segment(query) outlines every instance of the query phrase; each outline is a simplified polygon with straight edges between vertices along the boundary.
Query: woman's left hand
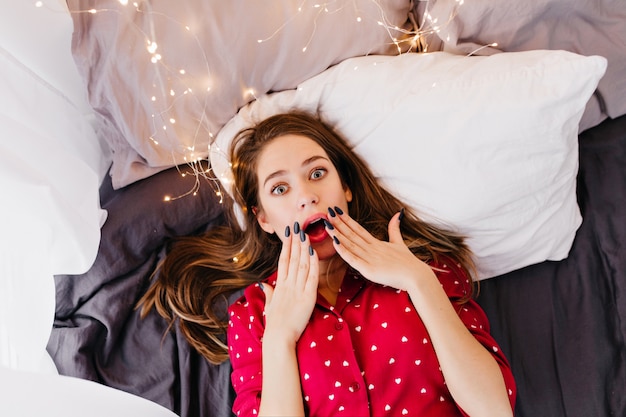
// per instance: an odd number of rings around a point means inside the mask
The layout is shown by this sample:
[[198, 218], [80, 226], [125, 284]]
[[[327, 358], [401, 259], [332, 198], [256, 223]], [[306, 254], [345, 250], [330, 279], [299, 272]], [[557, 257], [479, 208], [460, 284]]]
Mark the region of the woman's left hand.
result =
[[334, 229], [327, 228], [327, 232], [338, 239], [333, 243], [337, 253], [350, 265], [371, 281], [401, 290], [406, 290], [429, 335], [449, 390], [456, 403], [470, 415], [512, 415], [511, 405], [500, 367], [489, 351], [471, 334], [459, 317], [451, 302], [430, 266], [420, 260], [411, 253], [401, 237], [399, 214], [394, 215], [388, 224], [389, 242], [378, 240], [346, 214], [338, 214], [333, 218], [331, 213], [330, 221]]
[[337, 214], [334, 218], [330, 215], [329, 220], [333, 227], [332, 231], [327, 227], [327, 231], [334, 239], [334, 246], [338, 254], [351, 266], [362, 274], [365, 278], [382, 285], [386, 285], [397, 289], [406, 290], [421, 276], [435, 276], [430, 266], [418, 259], [409, 249], [403, 240], [400, 229], [400, 213], [395, 214], [391, 219], [388, 226], [389, 242], [383, 241], [376, 238], [346, 213], [339, 214], [333, 209], [331, 210]]

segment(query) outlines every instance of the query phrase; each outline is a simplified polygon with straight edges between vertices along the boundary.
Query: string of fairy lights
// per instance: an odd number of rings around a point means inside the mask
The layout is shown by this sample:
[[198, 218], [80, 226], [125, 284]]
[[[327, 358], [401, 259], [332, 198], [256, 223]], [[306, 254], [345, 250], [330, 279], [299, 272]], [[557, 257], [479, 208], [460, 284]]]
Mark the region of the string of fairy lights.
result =
[[[146, 29], [134, 24], [134, 29], [139, 31], [145, 40], [145, 50], [150, 63], [155, 66], [153, 87], [155, 91], [148, 97], [155, 107], [147, 122], [153, 128], [146, 138], [155, 147], [171, 154], [173, 165], [177, 167], [182, 178], [192, 174], [195, 178], [193, 186], [186, 192], [175, 196], [167, 195], [162, 199], [166, 202], [176, 200], [189, 195], [197, 195], [203, 180], [211, 183], [220, 203], [224, 200], [220, 180], [212, 173], [208, 157], [213, 147], [217, 147], [213, 140], [218, 131], [209, 127], [206, 95], [211, 93], [216, 80], [212, 78], [211, 64], [201, 41], [194, 32], [192, 23], [179, 21], [175, 17], [152, 9], [149, 1], [139, 1], [117, 0], [121, 7], [91, 8], [83, 10], [71, 10], [71, 13], [87, 13], [91, 14], [116, 13], [120, 15], [129, 7], [133, 8], [132, 12], [147, 14], [152, 19], [158, 16], [171, 22], [183, 32], [189, 35], [195, 48], [191, 53], [197, 54], [204, 66], [201, 71], [206, 75], [199, 78], [187, 68], [170, 68], [168, 57], [159, 43], [159, 36], [153, 24], [148, 24]], [[458, 8], [464, 5], [464, 0], [457, 0], [452, 12], [443, 23], [429, 13], [427, 0], [423, 2], [426, 6], [418, 23], [412, 12], [408, 17], [411, 24], [408, 28], [398, 26], [389, 21], [380, 0], [370, 0], [379, 12], [379, 19], [374, 23], [383, 28], [389, 37], [390, 45], [394, 45], [398, 54], [410, 52], [428, 52], [429, 46], [427, 40], [429, 36], [436, 35], [453, 20], [458, 12]], [[306, 53], [316, 36], [318, 19], [343, 7], [354, 6], [353, 2], [338, 0], [316, 1], [300, 0], [296, 13], [315, 11], [312, 29], [301, 49], [301, 53]], [[202, 110], [195, 123], [195, 128], [191, 134], [183, 135], [174, 110], [176, 102], [190, 98], [196, 101]], [[256, 43], [262, 44], [270, 41], [280, 34], [295, 16], [295, 14], [287, 19], [265, 38], [256, 39]], [[242, 87], [243, 99], [248, 102], [257, 98], [257, 93], [254, 87]], [[49, 7], [42, 0], [34, 2], [37, 8]], [[358, 24], [365, 20], [357, 12], [355, 18]], [[163, 143], [172, 144], [178, 149], [165, 147]], [[198, 143], [202, 143], [201, 149], [197, 149]], [[212, 151], [222, 152], [219, 148]], [[184, 164], [176, 162], [182, 159]], [[484, 47], [497, 45], [491, 44]]]

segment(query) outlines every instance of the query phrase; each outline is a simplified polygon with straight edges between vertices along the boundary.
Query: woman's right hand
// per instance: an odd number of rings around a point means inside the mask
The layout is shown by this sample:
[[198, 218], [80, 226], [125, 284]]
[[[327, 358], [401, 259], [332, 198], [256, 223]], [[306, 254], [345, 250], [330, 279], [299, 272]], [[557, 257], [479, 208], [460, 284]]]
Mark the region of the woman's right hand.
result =
[[[294, 234], [288, 226], [285, 232], [285, 236], [278, 264], [277, 279], [275, 289], [268, 285], [262, 286], [266, 299], [265, 312], [266, 326], [264, 336], [264, 342], [269, 337], [276, 341], [282, 340], [295, 345], [309, 321], [317, 298], [319, 271], [317, 254], [313, 251], [307, 235], [301, 232]], [[300, 228], [293, 225], [296, 230]]]

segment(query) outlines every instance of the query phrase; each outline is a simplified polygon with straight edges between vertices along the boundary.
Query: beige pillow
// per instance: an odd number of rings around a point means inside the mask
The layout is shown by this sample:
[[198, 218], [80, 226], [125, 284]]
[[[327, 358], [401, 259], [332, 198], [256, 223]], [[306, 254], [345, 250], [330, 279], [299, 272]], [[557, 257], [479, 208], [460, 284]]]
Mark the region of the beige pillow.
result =
[[397, 40], [403, 39], [408, 22], [409, 0], [393, 0], [382, 2], [359, 0], [320, 3], [288, 0], [225, 0], [187, 1], [153, 0], [133, 3], [116, 0], [69, 0], [68, 5], [73, 17], [75, 28], [72, 50], [79, 69], [87, 84], [90, 102], [98, 114], [97, 126], [99, 133], [110, 145], [114, 153], [111, 173], [114, 186], [118, 188], [170, 166], [187, 162], [207, 155], [208, 145], [223, 125], [244, 105], [264, 93], [289, 89], [346, 58], [371, 54], [398, 54]]

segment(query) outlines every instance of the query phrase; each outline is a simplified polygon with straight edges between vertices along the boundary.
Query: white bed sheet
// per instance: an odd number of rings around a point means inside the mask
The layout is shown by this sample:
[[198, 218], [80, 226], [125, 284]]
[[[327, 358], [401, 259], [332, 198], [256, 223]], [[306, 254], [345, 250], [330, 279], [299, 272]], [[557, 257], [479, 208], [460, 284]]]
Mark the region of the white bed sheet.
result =
[[70, 50], [72, 23], [66, 8], [59, 0], [43, 2], [39, 8], [33, 1], [1, 0], [2, 12], [0, 19], [0, 118], [0, 188], [3, 195], [0, 207], [0, 228], [3, 232], [0, 244], [0, 365], [22, 370], [53, 369], [45, 351], [54, 315], [55, 292], [53, 274], [85, 272], [95, 260], [100, 237], [100, 227], [106, 217], [99, 205], [98, 187], [106, 169], [108, 157], [89, 122], [92, 113], [87, 104], [85, 91], [72, 59]]
[[[91, 123], [93, 113], [88, 104], [85, 89], [71, 56], [72, 23], [64, 2], [60, 0], [41, 1], [0, 0], [0, 98], [0, 242], [0, 384], [3, 394], [0, 400], [0, 415], [24, 416], [133, 415], [173, 416], [171, 412], [149, 401], [87, 381], [56, 375], [56, 368], [45, 350], [54, 319], [55, 299], [54, 274], [79, 274], [87, 271], [95, 260], [100, 240], [100, 229], [107, 216], [100, 206], [98, 189], [111, 161], [109, 150], [96, 136]], [[66, 394], [70, 390], [75, 394], [69, 399]]]
[[134, 417], [139, 416], [162, 417], [176, 417], [176, 414], [157, 404], [136, 396], [93, 382], [70, 377], [34, 374], [22, 371], [9, 370], [0, 366], [0, 384], [3, 400], [0, 400], [0, 415], [15, 417], [31, 417], [36, 416], [57, 417], [82, 417], [86, 416], [95, 417]]

